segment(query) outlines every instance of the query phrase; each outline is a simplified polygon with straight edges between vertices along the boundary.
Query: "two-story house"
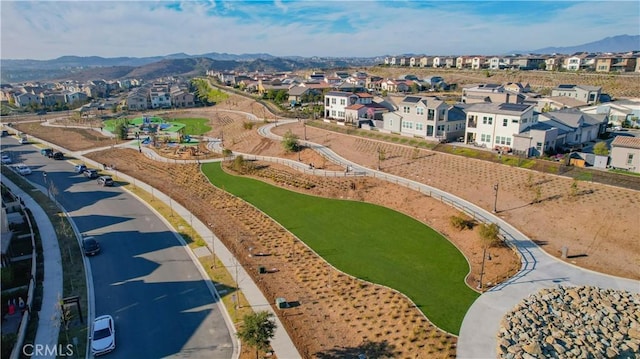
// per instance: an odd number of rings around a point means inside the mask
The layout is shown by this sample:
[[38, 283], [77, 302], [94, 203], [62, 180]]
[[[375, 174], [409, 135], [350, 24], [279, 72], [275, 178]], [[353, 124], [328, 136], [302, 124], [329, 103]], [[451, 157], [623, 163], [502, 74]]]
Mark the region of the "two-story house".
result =
[[148, 109], [149, 105], [148, 97], [146, 88], [139, 88], [135, 91], [133, 91], [128, 94], [126, 100], [126, 106], [128, 110], [133, 111], [142, 111]]
[[569, 97], [573, 98], [586, 104], [594, 104], [598, 102], [601, 94], [601, 87], [597, 86], [576, 85], [572, 84], [561, 84], [556, 87], [552, 89], [551, 97], [555, 97], [558, 96]]
[[341, 122], [346, 120], [346, 108], [351, 105], [360, 104], [364, 105], [372, 103], [373, 97], [371, 94], [365, 93], [354, 93], [338, 91], [329, 91], [324, 97], [324, 102], [325, 106], [324, 115], [324, 120], [333, 119]]
[[471, 86], [463, 88], [463, 92], [461, 101], [468, 104], [489, 102], [494, 103], [523, 103], [526, 97], [521, 93], [506, 90], [504, 86], [499, 84], [481, 84], [479, 85]]
[[625, 169], [636, 173], [640, 173], [640, 138], [625, 136], [616, 136], [611, 144], [610, 161], [610, 166], [619, 169]]
[[475, 143], [490, 148], [495, 148], [505, 151], [509, 151], [513, 148], [514, 136], [532, 125], [535, 121], [533, 105], [506, 103], [477, 103], [466, 108], [466, 126], [464, 139], [466, 143]]
[[[410, 136], [418, 136], [433, 140], [452, 139], [459, 137], [464, 133], [464, 116], [458, 116], [450, 115], [450, 107], [443, 101], [435, 97], [405, 96], [398, 105], [398, 110], [396, 111], [383, 114], [383, 129], [387, 131], [399, 133]], [[460, 113], [457, 110], [451, 112]]]

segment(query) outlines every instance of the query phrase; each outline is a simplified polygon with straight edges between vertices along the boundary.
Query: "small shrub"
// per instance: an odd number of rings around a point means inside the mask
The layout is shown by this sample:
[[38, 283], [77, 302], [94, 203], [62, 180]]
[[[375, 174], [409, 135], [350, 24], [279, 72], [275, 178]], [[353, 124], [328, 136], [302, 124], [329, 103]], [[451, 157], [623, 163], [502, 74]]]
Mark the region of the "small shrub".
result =
[[472, 229], [473, 227], [473, 223], [472, 221], [462, 217], [458, 216], [451, 216], [450, 219], [450, 224], [455, 228], [461, 231], [461, 230], [468, 229]]

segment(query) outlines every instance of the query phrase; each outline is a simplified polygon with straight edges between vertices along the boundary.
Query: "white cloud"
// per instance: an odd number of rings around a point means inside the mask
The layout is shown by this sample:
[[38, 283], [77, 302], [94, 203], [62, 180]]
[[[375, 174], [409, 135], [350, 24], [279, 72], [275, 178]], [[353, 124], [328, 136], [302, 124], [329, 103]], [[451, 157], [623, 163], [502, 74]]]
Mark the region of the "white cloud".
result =
[[[529, 50], [550, 46], [569, 46], [599, 40], [607, 36], [622, 34], [638, 34], [640, 19], [638, 2], [586, 2], [569, 3], [569, 7], [532, 20], [525, 14], [518, 16], [476, 15], [460, 3], [437, 2], [435, 7], [427, 8], [408, 3], [365, 1], [309, 1], [285, 2], [274, 0], [273, 3], [240, 3], [233, 1], [183, 1], [179, 3], [138, 1], [26, 2], [0, 2], [1, 57], [47, 59], [67, 55], [116, 57], [121, 56], [153, 56], [181, 52], [199, 54], [210, 52], [245, 53], [265, 52], [273, 55], [330, 56], [367, 56], [408, 53], [443, 54], [480, 54], [503, 53], [512, 50]], [[349, 31], [334, 31], [342, 24], [351, 26]], [[179, 10], [169, 7], [174, 4]]]

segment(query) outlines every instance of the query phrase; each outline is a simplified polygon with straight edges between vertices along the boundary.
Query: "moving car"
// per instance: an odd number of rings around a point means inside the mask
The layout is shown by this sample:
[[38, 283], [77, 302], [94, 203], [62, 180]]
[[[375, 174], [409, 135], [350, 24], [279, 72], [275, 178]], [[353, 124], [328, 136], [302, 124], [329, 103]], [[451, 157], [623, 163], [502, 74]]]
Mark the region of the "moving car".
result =
[[19, 143], [22, 144], [27, 144], [29, 143], [27, 137], [24, 136], [20, 138]]
[[91, 179], [98, 178], [99, 176], [98, 171], [95, 169], [87, 169], [83, 171], [83, 174], [86, 178]]
[[2, 154], [0, 160], [2, 164], [11, 164], [12, 162], [11, 158], [6, 154]]
[[97, 179], [97, 183], [100, 185], [105, 186], [113, 186], [114, 182], [112, 178], [109, 176], [102, 176]]
[[115, 328], [113, 318], [109, 315], [103, 315], [95, 318], [93, 325], [93, 330], [91, 338], [91, 350], [93, 355], [96, 356], [106, 354], [114, 350], [115, 348]]
[[100, 252], [100, 246], [97, 240], [92, 236], [87, 236], [89, 237], [83, 237], [82, 240], [82, 244], [85, 255], [90, 256], [94, 255]]
[[40, 150], [41, 155], [45, 156], [46, 157], [52, 157], [53, 153], [53, 149], [49, 148], [44, 148]]
[[55, 152], [54, 154], [53, 152], [52, 158], [55, 160], [63, 160], [64, 158], [64, 154], [61, 152]]
[[15, 167], [17, 172], [22, 175], [28, 175], [32, 173], [32, 170], [27, 166], [23, 164], [20, 164]]
[[86, 165], [82, 164], [79, 164], [74, 166], [74, 171], [77, 173], [82, 173], [87, 169]]

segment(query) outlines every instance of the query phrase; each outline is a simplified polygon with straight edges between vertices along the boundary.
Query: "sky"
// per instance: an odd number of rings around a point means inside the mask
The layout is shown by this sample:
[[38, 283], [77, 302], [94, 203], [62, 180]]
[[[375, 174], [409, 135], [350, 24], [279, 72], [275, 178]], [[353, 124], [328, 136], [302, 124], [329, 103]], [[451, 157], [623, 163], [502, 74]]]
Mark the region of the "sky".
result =
[[442, 55], [496, 55], [548, 47], [574, 46], [599, 40], [609, 36], [640, 34], [640, 1], [450, 1], [394, 0], [310, 0], [120, 1], [91, 0], [87, 1], [14, 1], [0, 0], [0, 59], [53, 59], [61, 56], [144, 57], [182, 53], [197, 55], [213, 52], [234, 54], [267, 53], [274, 56], [367, 57], [409, 54]]

